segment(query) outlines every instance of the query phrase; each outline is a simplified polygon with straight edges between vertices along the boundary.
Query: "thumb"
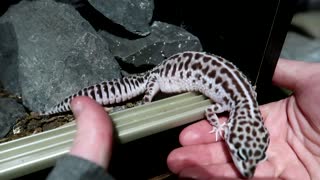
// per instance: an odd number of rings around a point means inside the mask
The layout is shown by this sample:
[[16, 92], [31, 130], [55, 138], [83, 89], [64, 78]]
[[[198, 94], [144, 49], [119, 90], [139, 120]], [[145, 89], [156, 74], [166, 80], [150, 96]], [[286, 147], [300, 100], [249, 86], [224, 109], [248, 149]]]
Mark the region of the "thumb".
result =
[[111, 155], [113, 128], [110, 118], [101, 106], [93, 100], [87, 97], [76, 97], [71, 103], [71, 108], [74, 114], [76, 119], [77, 129], [76, 136], [70, 151], [70, 154], [86, 159], [99, 165], [105, 168], [107, 168]]
[[314, 73], [313, 72], [310, 68], [312, 63], [300, 61], [293, 60], [289, 60], [280, 58], [278, 61], [273, 77], [273, 83], [278, 86], [286, 88], [292, 90], [296, 90], [302, 85], [299, 83], [303, 83], [307, 81], [310, 76], [310, 73]]

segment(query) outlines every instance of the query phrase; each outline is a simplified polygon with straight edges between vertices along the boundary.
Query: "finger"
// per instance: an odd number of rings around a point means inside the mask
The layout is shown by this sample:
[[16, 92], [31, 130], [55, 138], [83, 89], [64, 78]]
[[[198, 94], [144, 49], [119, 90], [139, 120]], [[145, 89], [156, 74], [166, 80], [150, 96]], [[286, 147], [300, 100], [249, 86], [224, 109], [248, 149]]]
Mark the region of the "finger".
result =
[[[213, 126], [209, 124], [207, 120], [202, 120], [204, 121], [200, 121], [189, 126], [182, 130], [182, 131], [179, 138], [181, 145], [185, 146], [189, 145], [200, 144], [204, 144], [209, 143], [216, 142], [216, 140], [215, 133], [208, 133], [212, 130]], [[224, 117], [223, 117], [219, 119], [224, 121], [227, 119]]]
[[[288, 118], [286, 113], [283, 113], [287, 111], [288, 101], [288, 99], [283, 99], [276, 102], [273, 102], [266, 104], [260, 106], [261, 113], [264, 121], [264, 123], [267, 128], [269, 132], [271, 140], [272, 139], [279, 139], [283, 138], [287, 136], [287, 130], [288, 122], [284, 120]], [[269, 143], [271, 144], [274, 142], [272, 141]], [[282, 130], [280, 132], [279, 128], [280, 129]]]
[[[195, 166], [186, 168], [182, 170], [179, 174], [179, 176], [183, 178], [202, 179], [218, 179], [233, 178], [237, 178], [237, 179], [242, 177], [240, 173], [233, 164], [234, 163], [226, 163], [222, 164], [212, 164], [200, 166]], [[258, 165], [255, 172], [253, 180], [254, 179], [274, 179], [275, 172], [273, 167], [269, 163], [265, 162]]]
[[86, 97], [76, 97], [71, 103], [71, 108], [76, 118], [77, 127], [77, 131], [76, 136], [74, 140], [73, 145], [70, 151], [70, 154], [81, 157], [97, 164], [105, 168], [106, 168], [111, 156], [112, 137], [113, 131], [112, 127], [112, 123], [109, 117], [102, 107], [90, 98]]
[[308, 67], [309, 63], [301, 61], [298, 61], [283, 59], [280, 58], [275, 69], [275, 71], [273, 77], [273, 82], [275, 85], [290, 89], [290, 90], [294, 90], [299, 86], [297, 83], [301, 82], [301, 79], [305, 79], [308, 73], [307, 69], [306, 68]]
[[231, 161], [231, 159], [225, 143], [219, 142], [215, 143], [209, 144], [203, 144], [187, 146], [175, 149], [169, 155], [167, 159], [167, 164], [170, 170], [175, 173], [179, 173], [182, 170], [188, 167], [199, 166], [211, 164], [217, 164], [226, 163], [230, 161]]
[[301, 66], [301, 62], [297, 61], [289, 60], [280, 58], [277, 63], [273, 77], [273, 83], [276, 85], [293, 90], [294, 88], [295, 90], [297, 79], [297, 74], [300, 68], [299, 66]]
[[276, 178], [276, 174], [274, 166], [268, 161], [264, 161], [266, 162], [262, 162], [257, 165], [254, 176], [254, 179], [260, 179], [262, 178], [266, 180], [268, 179], [272, 179], [275, 180]]
[[209, 133], [212, 129], [212, 127], [208, 122], [207, 120], [202, 120], [187, 127], [183, 129], [181, 133], [180, 134], [179, 138], [181, 145], [186, 146], [190, 145], [199, 144], [211, 143], [215, 141], [215, 136], [213, 135], [215, 134]]
[[241, 175], [237, 170], [232, 163], [227, 163], [223, 164], [214, 164], [199, 166], [189, 167], [182, 170], [179, 174], [179, 176], [182, 178], [199, 179], [218, 179], [235, 178], [239, 178], [242, 176]]

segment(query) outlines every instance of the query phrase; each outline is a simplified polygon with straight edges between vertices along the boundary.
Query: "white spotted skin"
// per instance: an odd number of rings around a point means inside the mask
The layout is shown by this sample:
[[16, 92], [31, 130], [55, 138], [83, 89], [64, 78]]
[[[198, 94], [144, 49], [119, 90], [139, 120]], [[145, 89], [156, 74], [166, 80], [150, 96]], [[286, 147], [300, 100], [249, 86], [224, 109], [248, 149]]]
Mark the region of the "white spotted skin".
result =
[[[189, 91], [196, 91], [202, 93], [213, 101], [213, 104], [206, 109], [206, 116], [208, 120], [213, 126], [213, 131], [218, 135], [223, 136], [228, 147], [232, 158], [235, 165], [243, 177], [248, 178], [253, 177], [257, 165], [266, 158], [266, 151], [269, 144], [269, 134], [263, 122], [256, 98], [256, 93], [250, 83], [245, 76], [235, 65], [221, 57], [201, 52], [186, 51], [172, 56], [151, 70], [139, 75], [103, 82], [81, 90], [74, 95], [68, 97], [63, 102], [42, 114], [45, 115], [68, 111], [70, 110], [70, 103], [73, 98], [80, 95], [86, 95], [94, 99], [99, 103], [103, 105], [107, 105], [125, 101], [144, 93], [143, 101], [146, 103], [151, 102], [156, 93], [160, 91], [166, 93], [177, 93]], [[217, 115], [215, 115], [226, 111], [230, 113], [229, 118], [226, 124], [220, 124]]]

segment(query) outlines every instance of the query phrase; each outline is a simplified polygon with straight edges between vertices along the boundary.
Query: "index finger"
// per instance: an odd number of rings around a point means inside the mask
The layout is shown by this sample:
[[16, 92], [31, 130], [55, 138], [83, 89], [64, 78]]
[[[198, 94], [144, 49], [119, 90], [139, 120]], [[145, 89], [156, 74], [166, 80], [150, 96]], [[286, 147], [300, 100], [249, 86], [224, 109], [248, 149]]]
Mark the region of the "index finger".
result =
[[308, 80], [309, 76], [312, 71], [310, 64], [312, 64], [316, 65], [317, 63], [304, 62], [302, 61], [284, 59], [280, 58], [276, 66], [272, 81], [276, 85], [282, 87], [287, 88], [291, 90], [295, 90], [300, 86], [302, 85], [298, 83], [303, 83]]
[[[182, 130], [182, 131], [179, 138], [181, 145], [185, 146], [199, 144], [204, 144], [216, 142], [215, 134], [213, 133], [208, 133], [212, 130], [213, 126], [209, 124], [210, 123], [206, 120], [202, 120], [189, 126]], [[224, 117], [219, 118], [224, 121], [227, 119]]]

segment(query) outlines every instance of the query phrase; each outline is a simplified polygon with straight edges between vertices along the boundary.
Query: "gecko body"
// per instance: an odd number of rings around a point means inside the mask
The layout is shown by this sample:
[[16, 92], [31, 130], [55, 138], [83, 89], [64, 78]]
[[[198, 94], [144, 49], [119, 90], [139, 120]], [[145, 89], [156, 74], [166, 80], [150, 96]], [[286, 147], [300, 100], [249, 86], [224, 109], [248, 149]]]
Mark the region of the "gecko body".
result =
[[[266, 159], [266, 151], [269, 144], [269, 134], [263, 122], [256, 98], [256, 93], [248, 80], [235, 65], [221, 57], [201, 52], [185, 51], [187, 52], [178, 53], [165, 60], [154, 68], [144, 73], [107, 81], [85, 88], [70, 96], [57, 105], [45, 112], [41, 113], [43, 115], [48, 115], [56, 113], [70, 111], [70, 101], [77, 96], [87, 96], [95, 100], [102, 105], [108, 105], [125, 101], [144, 93], [143, 102], [147, 103], [151, 102], [156, 93], [160, 91], [166, 93], [176, 93], [190, 91], [196, 91], [202, 93], [214, 102], [205, 110], [205, 114], [208, 120], [213, 127], [212, 131], [223, 137], [228, 147], [230, 154], [235, 165], [243, 177], [250, 178], [254, 175], [256, 165], [260, 162]], [[229, 111], [229, 117], [226, 123], [220, 124], [217, 114], [221, 113], [226, 111]]]

